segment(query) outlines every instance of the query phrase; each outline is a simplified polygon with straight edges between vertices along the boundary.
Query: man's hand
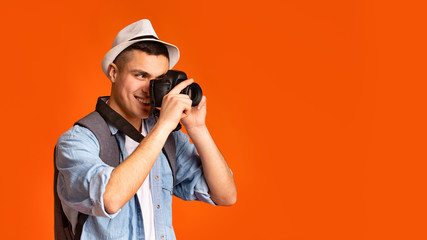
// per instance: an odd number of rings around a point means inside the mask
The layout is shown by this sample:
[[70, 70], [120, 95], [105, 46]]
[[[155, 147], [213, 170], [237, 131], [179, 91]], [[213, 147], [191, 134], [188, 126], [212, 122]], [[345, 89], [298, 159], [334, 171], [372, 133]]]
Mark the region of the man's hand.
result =
[[163, 97], [161, 109], [158, 124], [165, 126], [169, 130], [171, 131], [176, 128], [176, 127], [181, 120], [191, 114], [192, 109], [191, 104], [192, 106], [192, 101], [188, 95], [184, 94], [180, 94], [180, 92], [194, 81], [193, 79], [189, 79], [182, 82], [177, 85], [167, 94]]
[[185, 118], [181, 119], [181, 120], [187, 131], [193, 129], [200, 127], [204, 127], [205, 125], [206, 111], [206, 98], [207, 97], [203, 96], [200, 102], [197, 106], [191, 108], [191, 112]]

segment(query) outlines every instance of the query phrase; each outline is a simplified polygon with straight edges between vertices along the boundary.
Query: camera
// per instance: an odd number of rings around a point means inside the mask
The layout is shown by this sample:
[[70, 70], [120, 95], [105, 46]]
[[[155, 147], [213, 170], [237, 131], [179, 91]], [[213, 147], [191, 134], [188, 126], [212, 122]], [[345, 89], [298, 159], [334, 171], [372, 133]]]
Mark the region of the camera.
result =
[[[178, 84], [187, 79], [187, 75], [184, 72], [176, 70], [169, 70], [166, 74], [159, 78], [150, 81], [150, 85], [149, 87], [151, 102], [152, 109], [156, 107], [161, 107], [163, 97]], [[192, 83], [181, 91], [181, 94], [185, 94], [189, 96], [192, 101], [192, 107], [197, 106], [200, 102], [203, 95], [201, 87], [196, 83]]]

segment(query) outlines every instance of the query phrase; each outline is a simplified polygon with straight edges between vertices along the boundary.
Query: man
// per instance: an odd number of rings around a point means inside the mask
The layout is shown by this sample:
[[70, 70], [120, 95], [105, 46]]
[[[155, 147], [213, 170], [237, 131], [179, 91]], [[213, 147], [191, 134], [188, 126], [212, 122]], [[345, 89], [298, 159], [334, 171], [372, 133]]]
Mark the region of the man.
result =
[[[141, 20], [126, 27], [118, 33], [113, 43], [113, 47], [104, 57], [102, 64], [103, 71], [112, 82], [110, 98], [102, 98], [98, 102], [108, 114], [117, 115], [114, 119], [123, 118], [125, 123], [137, 130], [139, 135], [145, 135], [140, 144], [125, 131], [128, 127], [119, 130], [113, 120], [106, 120], [108, 127], [104, 132], [114, 136], [120, 151], [119, 164], [115, 167], [108, 165], [100, 156], [103, 146], [98, 136], [90, 129], [78, 124], [62, 135], [58, 141], [55, 155], [58, 172], [57, 191], [65, 215], [76, 238], [87, 239], [175, 239], [172, 223], [171, 207], [172, 195], [188, 200], [198, 200], [217, 205], [233, 205], [236, 200], [236, 190], [232, 174], [225, 160], [211, 137], [205, 124], [206, 108], [206, 96], [194, 108], [189, 96], [179, 92], [192, 83], [192, 79], [186, 80], [174, 87], [163, 99], [159, 118], [151, 116], [149, 85], [150, 81], [164, 75], [175, 65], [179, 58], [178, 48], [171, 44], [158, 40], [157, 36], [148, 20]], [[171, 170], [172, 164], [162, 149], [171, 134], [175, 147], [176, 168]], [[180, 131], [174, 131], [181, 121], [194, 144], [189, 143], [188, 136]]]

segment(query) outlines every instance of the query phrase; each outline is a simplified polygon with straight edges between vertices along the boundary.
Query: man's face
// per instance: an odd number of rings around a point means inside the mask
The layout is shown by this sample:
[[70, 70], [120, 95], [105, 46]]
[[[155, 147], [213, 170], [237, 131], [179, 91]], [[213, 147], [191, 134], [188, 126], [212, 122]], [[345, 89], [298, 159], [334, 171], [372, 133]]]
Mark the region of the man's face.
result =
[[131, 123], [138, 123], [142, 119], [149, 117], [150, 107], [149, 82], [153, 79], [157, 78], [165, 74], [168, 70], [169, 63], [167, 57], [160, 55], [150, 55], [144, 52], [137, 50], [133, 50], [127, 54], [130, 54], [127, 62], [121, 64], [114, 78], [112, 78], [112, 90], [109, 105]]

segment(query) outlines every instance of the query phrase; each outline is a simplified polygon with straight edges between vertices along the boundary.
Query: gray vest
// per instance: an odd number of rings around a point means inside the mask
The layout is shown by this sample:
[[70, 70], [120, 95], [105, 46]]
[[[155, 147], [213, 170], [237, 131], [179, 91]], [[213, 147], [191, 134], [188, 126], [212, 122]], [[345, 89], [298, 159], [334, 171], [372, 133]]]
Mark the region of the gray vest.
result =
[[[90, 130], [96, 137], [99, 143], [100, 149], [99, 156], [105, 163], [113, 167], [119, 166], [120, 160], [120, 149], [117, 141], [114, 135], [112, 135], [107, 123], [110, 123], [120, 131], [131, 138], [135, 141], [140, 142], [144, 139], [140, 132], [136, 129], [119, 114], [109, 107], [106, 103], [107, 97], [100, 97], [98, 100], [95, 111], [76, 122], [75, 125], [80, 125]], [[55, 146], [54, 155], [54, 220], [55, 240], [73, 240], [80, 239], [84, 223], [88, 217], [88, 215], [81, 213], [78, 214], [78, 221], [75, 229], [75, 233], [73, 233], [71, 224], [63, 211], [61, 203], [57, 193], [57, 186], [58, 170], [56, 166], [56, 148]], [[167, 158], [172, 171], [174, 184], [175, 186], [176, 147], [174, 138], [171, 132], [162, 150]]]

